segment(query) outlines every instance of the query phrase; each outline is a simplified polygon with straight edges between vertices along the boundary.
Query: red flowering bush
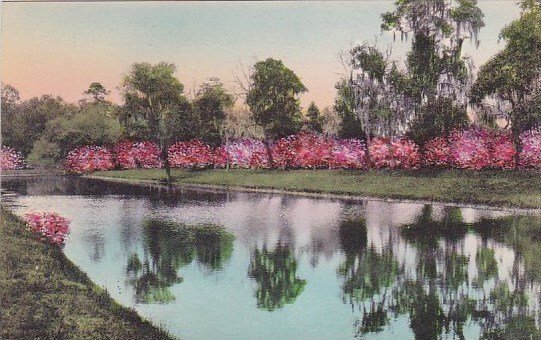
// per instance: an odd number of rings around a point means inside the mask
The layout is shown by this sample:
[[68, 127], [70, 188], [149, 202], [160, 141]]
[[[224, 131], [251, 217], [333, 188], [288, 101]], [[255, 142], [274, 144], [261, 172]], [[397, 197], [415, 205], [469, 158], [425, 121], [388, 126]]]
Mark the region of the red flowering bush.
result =
[[391, 141], [389, 138], [376, 137], [371, 142], [369, 146], [370, 159], [373, 166], [379, 169], [383, 168], [396, 169], [394, 168], [411, 169], [418, 168], [420, 164], [420, 154], [417, 145], [412, 141], [406, 138], [396, 139]]
[[532, 129], [521, 134], [520, 138], [522, 145], [522, 151], [519, 157], [519, 167], [526, 168], [541, 169], [541, 130], [537, 129]]
[[148, 141], [139, 142], [123, 141], [115, 145], [114, 151], [117, 163], [122, 169], [147, 168], [162, 168], [162, 162], [160, 156], [161, 153], [159, 148], [155, 143]]
[[65, 170], [71, 173], [85, 173], [95, 171], [115, 169], [115, 165], [112, 153], [107, 148], [98, 146], [85, 146], [69, 152], [65, 160], [64, 165]]
[[282, 168], [328, 168], [331, 157], [331, 152], [334, 144], [332, 140], [328, 140], [320, 135], [303, 132], [278, 140], [274, 145], [272, 150], [275, 166]]
[[16, 151], [12, 148], [4, 146], [2, 146], [0, 150], [0, 170], [16, 170], [25, 168], [25, 163], [22, 154]]
[[342, 168], [345, 169], [363, 169], [367, 166], [366, 161], [366, 145], [362, 141], [355, 139], [347, 139], [343, 140], [338, 140], [333, 142], [329, 164], [329, 168], [334, 169]]
[[485, 130], [477, 128], [472, 128], [464, 131], [454, 131], [449, 138], [451, 145], [451, 151], [454, 166], [459, 168], [480, 170], [481, 169], [489, 167], [491, 164], [489, 144], [490, 134]]
[[214, 153], [210, 146], [199, 140], [192, 140], [190, 141], [174, 143], [169, 149], [168, 156], [169, 162], [171, 167], [185, 168], [202, 167], [206, 167], [212, 165], [215, 158]]
[[428, 166], [444, 167], [453, 165], [453, 159], [451, 153], [451, 147], [449, 142], [447, 138], [441, 137], [437, 137], [432, 139], [425, 143], [424, 147], [423, 160], [423, 165]]
[[490, 153], [490, 167], [494, 168], [505, 169], [511, 169], [515, 168], [515, 160], [516, 150], [513, 144], [512, 137], [510, 133], [494, 132], [489, 135], [488, 145]]
[[69, 233], [69, 221], [65, 218], [54, 212], [45, 212], [35, 213], [27, 213], [24, 218], [30, 230], [38, 234], [42, 239], [47, 240], [51, 243], [59, 245], [63, 244]]

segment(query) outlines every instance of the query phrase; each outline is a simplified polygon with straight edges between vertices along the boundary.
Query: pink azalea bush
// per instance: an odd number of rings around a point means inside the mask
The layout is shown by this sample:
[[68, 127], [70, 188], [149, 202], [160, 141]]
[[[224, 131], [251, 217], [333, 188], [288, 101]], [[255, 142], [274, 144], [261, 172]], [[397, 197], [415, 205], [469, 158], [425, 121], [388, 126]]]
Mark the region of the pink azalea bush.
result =
[[10, 147], [2, 146], [0, 150], [0, 170], [17, 170], [25, 168], [25, 163], [22, 154]]
[[458, 168], [480, 170], [489, 167], [491, 164], [489, 142], [490, 134], [485, 130], [477, 128], [472, 128], [464, 131], [454, 131], [449, 138], [451, 145], [451, 152], [453, 159], [453, 165]]
[[228, 145], [219, 147], [214, 151], [214, 163], [215, 167], [225, 167], [228, 159], [231, 167], [240, 168], [263, 168], [267, 167], [268, 160], [266, 147], [262, 141], [246, 138], [228, 143]]
[[404, 138], [390, 140], [389, 138], [377, 137], [370, 142], [369, 149], [370, 159], [372, 166], [378, 169], [384, 168], [395, 169], [414, 169], [419, 167], [420, 163], [420, 154], [418, 146], [412, 141], [410, 139]]
[[159, 148], [155, 143], [148, 141], [138, 142], [126, 141], [122, 141], [115, 146], [113, 150], [116, 157], [116, 161], [120, 168], [124, 169], [145, 168], [162, 168], [161, 153]]
[[43, 239], [48, 241], [53, 244], [58, 245], [62, 245], [69, 234], [69, 221], [65, 218], [54, 212], [44, 212], [36, 213], [32, 212], [26, 214], [24, 218], [30, 230], [31, 230], [37, 234]]
[[86, 146], [70, 151], [67, 156], [64, 163], [64, 168], [69, 172], [78, 174], [104, 170], [110, 170], [115, 168], [115, 164], [113, 155], [107, 148], [98, 146]]
[[541, 169], [541, 129], [532, 129], [521, 134], [520, 138], [522, 145], [522, 151], [519, 158], [519, 166], [523, 168]]
[[184, 142], [178, 142], [174, 144], [169, 148], [168, 156], [169, 162], [171, 167], [184, 168], [195, 168], [193, 167], [201, 168], [213, 165], [213, 161], [215, 158], [214, 153], [210, 146], [199, 140], [191, 140]]
[[357, 139], [347, 139], [343, 140], [338, 140], [334, 141], [329, 162], [329, 168], [334, 169], [363, 169], [367, 167], [366, 156], [366, 145], [361, 141]]

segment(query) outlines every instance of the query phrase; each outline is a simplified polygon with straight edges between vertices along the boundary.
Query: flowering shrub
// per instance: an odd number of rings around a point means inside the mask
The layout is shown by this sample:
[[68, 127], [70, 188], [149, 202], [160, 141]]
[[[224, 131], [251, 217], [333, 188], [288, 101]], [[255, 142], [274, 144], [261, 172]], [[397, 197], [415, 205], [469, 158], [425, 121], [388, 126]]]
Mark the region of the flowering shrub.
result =
[[392, 169], [396, 168], [409, 169], [417, 168], [420, 163], [420, 154], [417, 145], [412, 141], [406, 138], [396, 139], [391, 141], [387, 138], [377, 137], [372, 140], [369, 146], [370, 159], [372, 164], [375, 168], [388, 168]]
[[541, 130], [537, 129], [538, 130], [532, 129], [521, 134], [520, 138], [522, 145], [522, 151], [520, 155], [519, 164], [520, 167], [525, 168], [541, 169]]
[[230, 143], [226, 146], [222, 146], [216, 149], [214, 153], [214, 163], [215, 167], [225, 167], [227, 161], [227, 157], [229, 157], [229, 162], [231, 167], [242, 168], [262, 168], [267, 167], [268, 160], [266, 147], [265, 147], [264, 143], [258, 140], [245, 138], [247, 139], [241, 139]]
[[454, 166], [459, 168], [480, 170], [481, 169], [489, 167], [491, 163], [489, 145], [489, 141], [490, 135], [486, 130], [474, 128], [462, 131], [454, 131], [449, 138], [451, 145], [451, 152], [453, 159]]
[[344, 169], [362, 169], [366, 167], [366, 146], [362, 141], [355, 139], [346, 139], [344, 140], [338, 140], [333, 143], [329, 163], [329, 167], [333, 169], [343, 168]]
[[512, 137], [510, 133], [493, 132], [490, 136], [488, 141], [488, 145], [490, 153], [490, 167], [494, 168], [505, 169], [511, 169], [515, 168], [515, 160], [516, 150], [513, 144]]
[[30, 230], [38, 234], [42, 239], [47, 240], [51, 243], [59, 245], [63, 244], [69, 232], [69, 221], [58, 214], [53, 212], [50, 213], [46, 212], [35, 213], [27, 213], [24, 218]]
[[169, 162], [171, 167], [185, 168], [200, 167], [206, 167], [213, 164], [213, 160], [215, 159], [214, 153], [209, 145], [206, 144], [199, 140], [192, 140], [185, 142], [178, 142], [174, 144], [169, 148], [168, 156]]
[[162, 167], [162, 162], [160, 156], [161, 153], [159, 148], [155, 143], [148, 141], [139, 142], [123, 141], [115, 145], [114, 151], [117, 163], [122, 169], [145, 168], [158, 168]]
[[437, 137], [432, 139], [425, 143], [424, 148], [423, 161], [423, 165], [428, 166], [433, 166], [440, 167], [451, 166], [453, 163], [453, 159], [451, 153], [451, 149], [450, 144], [447, 138], [441, 137]]
[[4, 146], [2, 146], [0, 150], [0, 170], [14, 170], [23, 169], [25, 166], [25, 164], [23, 156], [12, 148]]
[[[514, 169], [516, 152], [510, 134], [506, 132], [493, 132], [478, 128], [472, 128], [465, 130], [452, 132], [448, 138], [436, 137], [425, 144], [422, 158], [417, 145], [408, 138], [391, 139], [379, 137], [373, 139], [368, 147], [370, 158], [370, 165], [366, 159], [366, 145], [362, 141], [354, 139], [340, 140], [326, 138], [320, 135], [305, 132], [280, 139], [272, 144], [271, 149], [275, 168], [295, 168], [316, 169], [320, 168], [341, 169], [365, 169], [369, 168], [414, 169], [422, 165], [442, 167], [447, 166], [478, 170], [486, 168]], [[225, 167], [228, 160], [231, 167], [238, 168], [269, 168], [267, 148], [263, 142], [253, 139], [240, 139], [214, 149], [199, 140], [194, 140], [176, 143], [169, 148], [169, 161], [171, 166], [185, 168], [213, 166], [219, 168]], [[118, 166], [125, 169], [139, 168], [157, 168], [162, 166], [159, 147], [154, 143], [122, 141], [114, 147], [114, 152]], [[113, 156], [105, 147], [87, 146], [71, 151], [65, 161], [66, 170], [75, 173], [83, 173], [98, 170], [107, 170], [115, 167]], [[523, 150], [520, 156], [519, 167], [541, 169], [541, 130], [532, 130], [521, 134]], [[2, 168], [23, 167], [22, 157], [9, 148], [2, 148]]]
[[112, 153], [107, 148], [96, 146], [85, 146], [69, 152], [64, 163], [64, 167], [68, 172], [75, 173], [85, 173], [95, 171], [114, 169], [115, 165]]
[[331, 157], [334, 141], [326, 139], [320, 135], [303, 132], [295, 135], [280, 139], [274, 144], [272, 152], [275, 165], [280, 168], [328, 168]]

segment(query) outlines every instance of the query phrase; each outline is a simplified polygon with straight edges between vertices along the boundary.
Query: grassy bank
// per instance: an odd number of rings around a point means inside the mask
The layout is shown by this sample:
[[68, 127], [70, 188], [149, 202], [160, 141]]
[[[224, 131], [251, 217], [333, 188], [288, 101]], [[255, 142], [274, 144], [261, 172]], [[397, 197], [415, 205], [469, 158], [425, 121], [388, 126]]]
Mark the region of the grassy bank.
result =
[[[482, 204], [505, 207], [530, 208], [541, 209], [541, 176], [540, 172], [522, 171], [467, 171], [451, 170], [371, 171], [367, 172], [327, 170], [296, 170], [292, 171], [270, 170], [211, 170], [195, 171], [174, 169], [172, 173], [175, 182], [181, 184], [197, 184], [241, 187], [278, 189], [282, 190], [366, 196], [385, 198], [411, 199], [472, 204]], [[165, 179], [165, 171], [160, 169], [111, 171], [95, 172], [96, 176], [136, 180], [145, 180], [160, 181]]]
[[2, 207], [0, 225], [0, 338], [5, 339], [171, 339], [166, 333], [139, 317], [136, 312], [119, 305], [103, 290], [91, 282], [88, 277], [66, 258], [60, 249], [37, 240], [25, 227], [22, 221]]

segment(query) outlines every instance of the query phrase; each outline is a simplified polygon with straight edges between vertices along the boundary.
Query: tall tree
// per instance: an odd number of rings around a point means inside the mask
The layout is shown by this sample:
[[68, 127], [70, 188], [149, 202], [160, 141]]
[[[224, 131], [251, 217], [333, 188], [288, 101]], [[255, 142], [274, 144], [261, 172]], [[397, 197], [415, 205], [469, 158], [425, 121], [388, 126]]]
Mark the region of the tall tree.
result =
[[226, 111], [233, 107], [235, 101], [234, 96], [227, 91], [218, 78], [211, 78], [209, 82], [202, 84], [196, 94], [195, 100], [193, 102], [193, 109], [197, 111], [196, 113], [200, 120], [200, 128], [199, 135], [202, 140], [213, 146], [221, 145], [222, 139], [222, 126], [226, 117]]
[[[472, 66], [470, 61], [462, 55], [462, 48], [465, 40], [473, 41], [478, 46], [478, 33], [484, 25], [483, 14], [477, 4], [477, 0], [396, 0], [395, 5], [395, 10], [382, 15], [382, 30], [399, 32], [403, 39], [410, 35], [412, 36], [411, 50], [408, 54], [406, 64], [407, 76], [403, 85], [404, 94], [412, 100], [414, 117], [417, 122], [412, 127], [423, 127], [430, 125], [424, 120], [443, 121], [449, 120], [444, 118], [435, 119], [431, 116], [436, 114], [447, 115], [454, 115], [459, 111], [462, 115], [456, 122], [461, 123], [466, 116], [467, 96], [472, 81]], [[448, 127], [440, 127], [441, 132], [445, 133]], [[442, 105], [442, 101], [453, 105]], [[436, 107], [445, 108], [449, 110], [441, 110]], [[417, 134], [425, 134], [423, 130]]]
[[521, 17], [505, 27], [501, 32], [501, 36], [506, 42], [506, 47], [481, 67], [478, 77], [472, 89], [471, 101], [490, 115], [506, 119], [511, 128], [515, 145], [519, 149], [521, 148], [519, 135], [523, 131], [533, 127], [541, 125], [541, 0], [523, 0], [521, 4], [522, 10]]
[[187, 101], [183, 94], [184, 86], [174, 75], [176, 68], [174, 64], [163, 62], [154, 65], [147, 63], [133, 63], [131, 70], [124, 78], [122, 87], [126, 109], [121, 112], [121, 121], [125, 124], [132, 124], [140, 127], [148, 133], [146, 137], [159, 143], [162, 151], [162, 157], [168, 180], [172, 180], [168, 158], [168, 150], [175, 132], [175, 127], [179, 125], [179, 120], [186, 116], [187, 106]]
[[106, 89], [101, 83], [97, 82], [92, 82], [89, 86], [89, 87], [84, 93], [85, 95], [89, 95], [93, 98], [94, 102], [100, 102], [105, 100], [105, 96], [109, 94], [110, 92], [106, 90]]
[[355, 98], [352, 85], [349, 79], [344, 78], [335, 85], [337, 92], [333, 108], [334, 110], [340, 118], [340, 122], [338, 132], [338, 136], [341, 138], [360, 138], [364, 139], [365, 135], [359, 118], [356, 113], [355, 106]]
[[7, 124], [13, 119], [16, 109], [20, 102], [20, 95], [18, 90], [11, 85], [3, 83], [1, 83], [1, 111], [0, 109], [1, 117], [1, 127], [2, 145], [8, 145], [12, 142], [10, 140], [13, 134], [12, 128], [13, 128], [12, 124]]
[[288, 68], [279, 60], [269, 58], [264, 61], [255, 62], [253, 72], [250, 77], [250, 83], [245, 103], [249, 106], [254, 118], [255, 123], [262, 127], [265, 137], [265, 143], [267, 147], [270, 166], [272, 166], [273, 162], [270, 146], [271, 140], [287, 136], [296, 133], [300, 130], [302, 117], [300, 108], [299, 95], [307, 91], [306, 88], [294, 72]]
[[312, 101], [307, 109], [308, 127], [311, 131], [318, 133], [322, 133], [323, 129], [324, 118], [321, 113], [319, 109], [313, 101]]

